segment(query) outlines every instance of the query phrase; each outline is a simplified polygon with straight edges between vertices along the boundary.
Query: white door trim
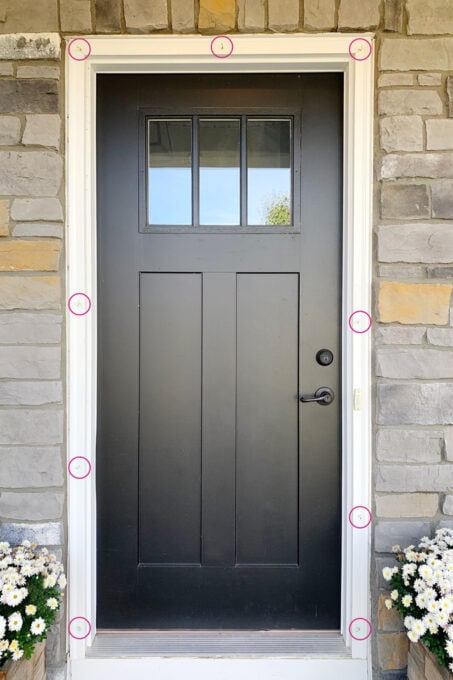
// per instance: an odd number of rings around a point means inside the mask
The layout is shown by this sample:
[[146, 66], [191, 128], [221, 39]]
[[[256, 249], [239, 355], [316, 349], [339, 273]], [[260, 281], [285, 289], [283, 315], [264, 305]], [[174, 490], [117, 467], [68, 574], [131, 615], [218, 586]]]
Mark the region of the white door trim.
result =
[[[352, 332], [347, 321], [355, 310], [371, 311], [372, 157], [374, 63], [373, 54], [367, 59], [352, 58], [349, 52], [351, 42], [360, 37], [374, 45], [372, 34], [274, 34], [270, 35], [233, 35], [234, 50], [230, 58], [216, 59], [210, 51], [212, 36], [185, 35], [131, 36], [85, 36], [83, 47], [92, 49], [89, 58], [79, 61], [66, 55], [67, 171], [67, 299], [77, 291], [90, 295], [92, 310], [83, 317], [67, 312], [68, 438], [68, 461], [77, 456], [84, 456], [92, 462], [92, 473], [82, 481], [68, 475], [69, 619], [83, 616], [91, 622], [91, 634], [82, 641], [69, 636], [73, 677], [88, 677], [90, 659], [85, 655], [96, 633], [96, 529], [95, 459], [96, 443], [96, 200], [96, 74], [106, 72], [129, 73], [188, 73], [342, 71], [345, 77], [344, 164], [343, 408], [342, 599], [341, 631], [351, 654], [347, 673], [341, 677], [353, 677], [350, 665], [356, 659], [357, 677], [370, 677], [370, 641], [357, 641], [350, 636], [349, 623], [356, 618], [370, 619], [370, 528], [355, 530], [348, 521], [349, 510], [358, 505], [371, 508], [371, 452], [370, 333]], [[287, 678], [299, 677], [304, 659], [298, 659], [284, 664], [274, 677]], [[134, 660], [123, 659], [120, 664], [123, 671], [132, 667]], [[74, 42], [71, 47], [73, 57], [84, 57]], [[354, 627], [352, 632], [358, 637], [364, 636], [365, 630]], [[93, 676], [101, 677], [100, 660], [96, 659], [97, 666]], [[85, 633], [73, 624], [72, 632], [80, 637]], [[341, 664], [343, 660], [326, 660], [321, 664]], [[329, 674], [338, 666], [329, 665]]]

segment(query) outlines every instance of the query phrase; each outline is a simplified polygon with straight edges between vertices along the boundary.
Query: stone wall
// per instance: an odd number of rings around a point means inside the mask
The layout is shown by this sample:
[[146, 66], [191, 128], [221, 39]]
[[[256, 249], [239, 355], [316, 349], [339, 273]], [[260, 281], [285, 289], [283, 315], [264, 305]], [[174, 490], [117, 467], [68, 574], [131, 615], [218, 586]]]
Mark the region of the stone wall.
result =
[[[375, 416], [373, 608], [373, 661], [376, 680], [406, 678], [407, 642], [398, 617], [383, 606], [385, 585], [380, 575], [383, 566], [392, 562], [391, 545], [412, 543], [438, 526], [453, 522], [453, 327], [450, 302], [453, 285], [453, 8], [451, 0], [235, 0], [78, 0], [4, 0], [0, 10], [0, 114], [0, 513], [2, 538], [17, 541], [25, 537], [64, 551], [65, 538], [64, 341], [62, 326], [65, 307], [63, 233], [64, 216], [63, 151], [64, 90], [62, 72], [65, 55], [46, 35], [29, 40], [20, 34], [171, 33], [377, 31], [375, 178], [375, 295], [374, 322]], [[50, 640], [48, 658], [51, 679], [64, 678], [65, 639], [57, 626]]]

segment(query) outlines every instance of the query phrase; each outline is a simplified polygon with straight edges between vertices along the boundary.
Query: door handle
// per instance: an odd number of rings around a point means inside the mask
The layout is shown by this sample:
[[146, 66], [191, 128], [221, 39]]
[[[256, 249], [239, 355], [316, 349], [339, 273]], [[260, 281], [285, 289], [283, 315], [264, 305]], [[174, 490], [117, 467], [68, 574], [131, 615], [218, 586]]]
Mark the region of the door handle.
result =
[[300, 397], [300, 401], [304, 403], [315, 402], [321, 405], [328, 405], [332, 403], [334, 399], [334, 393], [332, 389], [328, 387], [319, 387], [313, 395], [304, 395]]

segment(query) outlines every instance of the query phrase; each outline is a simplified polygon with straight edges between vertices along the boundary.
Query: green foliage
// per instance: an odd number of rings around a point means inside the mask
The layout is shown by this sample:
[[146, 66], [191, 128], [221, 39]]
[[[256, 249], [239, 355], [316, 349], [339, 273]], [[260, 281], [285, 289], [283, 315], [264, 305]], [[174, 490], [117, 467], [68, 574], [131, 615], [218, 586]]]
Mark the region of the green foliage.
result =
[[265, 217], [265, 224], [274, 225], [287, 225], [291, 224], [291, 208], [288, 195], [275, 196], [268, 204], [265, 209], [266, 210]]

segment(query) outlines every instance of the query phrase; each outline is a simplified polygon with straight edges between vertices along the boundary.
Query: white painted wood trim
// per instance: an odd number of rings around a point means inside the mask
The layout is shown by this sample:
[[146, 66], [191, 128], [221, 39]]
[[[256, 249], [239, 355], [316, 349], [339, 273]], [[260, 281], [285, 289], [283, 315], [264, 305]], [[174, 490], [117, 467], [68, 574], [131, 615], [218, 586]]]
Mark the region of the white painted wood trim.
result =
[[[350, 622], [359, 616], [371, 620], [369, 575], [371, 525], [366, 529], [353, 529], [348, 520], [348, 513], [356, 504], [371, 507], [371, 390], [370, 332], [356, 335], [348, 327], [348, 316], [358, 308], [371, 312], [372, 154], [374, 55], [363, 61], [355, 61], [349, 54], [349, 44], [356, 38], [365, 38], [374, 45], [372, 34], [233, 35], [234, 53], [227, 59], [215, 59], [210, 52], [211, 36], [162, 35], [154, 36], [84, 36], [91, 46], [90, 57], [82, 62], [66, 57], [67, 165], [67, 264], [66, 297], [80, 291], [89, 295], [93, 303], [91, 312], [80, 317], [67, 313], [68, 429], [68, 459], [82, 455], [92, 461], [93, 473], [84, 480], [68, 479], [69, 573], [69, 619], [82, 615], [91, 621], [91, 634], [84, 640], [70, 639], [70, 654], [74, 670], [85, 668], [86, 678], [100, 677], [100, 665], [89, 677], [88, 670], [101, 661], [85, 659], [86, 647], [92, 643], [96, 628], [95, 436], [96, 420], [96, 312], [95, 79], [97, 73], [108, 72], [188, 73], [337, 71], [345, 73], [344, 240], [344, 304], [343, 315], [344, 377], [342, 598], [342, 633], [354, 659], [371, 679], [370, 640], [363, 642], [352, 640], [348, 630]], [[288, 680], [300, 674], [302, 659], [284, 665], [299, 670], [277, 675]], [[361, 390], [362, 409], [353, 411], [353, 390]], [[125, 674], [132, 672], [131, 660], [123, 660]], [[326, 664], [344, 664], [346, 660], [325, 660]], [[162, 670], [161, 679], [175, 677]], [[351, 669], [341, 677], [355, 678]], [[315, 675], [314, 666], [311, 680], [327, 676]], [[338, 666], [329, 665], [329, 674]]]

